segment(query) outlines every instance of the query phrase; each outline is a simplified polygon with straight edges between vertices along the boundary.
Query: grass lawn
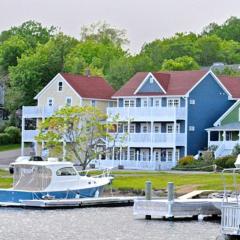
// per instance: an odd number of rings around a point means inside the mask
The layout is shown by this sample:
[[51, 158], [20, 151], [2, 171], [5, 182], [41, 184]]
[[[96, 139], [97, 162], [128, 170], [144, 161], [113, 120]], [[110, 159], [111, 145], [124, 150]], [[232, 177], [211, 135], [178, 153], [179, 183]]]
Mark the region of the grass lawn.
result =
[[12, 186], [12, 177], [9, 173], [9, 172], [4, 170], [0, 170], [0, 188], [8, 188]]
[[20, 144], [10, 144], [8, 145], [4, 145], [0, 146], [0, 152], [3, 151], [13, 150], [16, 149], [20, 148]]
[[[182, 193], [188, 192], [199, 189], [208, 190], [223, 190], [223, 182], [220, 173], [206, 173], [202, 174], [178, 173], [154, 172], [138, 171], [113, 171], [114, 180], [112, 185], [113, 189], [120, 190], [140, 190], [145, 188], [145, 182], [149, 180], [152, 181], [152, 185], [154, 190], [162, 189], [166, 189], [167, 183], [170, 182], [174, 182], [177, 192]], [[4, 170], [0, 170], [0, 188], [6, 188], [11, 187], [12, 181], [12, 176], [8, 172]], [[230, 190], [233, 180], [232, 175], [227, 174], [226, 180]], [[238, 183], [240, 183], [240, 174], [238, 178]]]

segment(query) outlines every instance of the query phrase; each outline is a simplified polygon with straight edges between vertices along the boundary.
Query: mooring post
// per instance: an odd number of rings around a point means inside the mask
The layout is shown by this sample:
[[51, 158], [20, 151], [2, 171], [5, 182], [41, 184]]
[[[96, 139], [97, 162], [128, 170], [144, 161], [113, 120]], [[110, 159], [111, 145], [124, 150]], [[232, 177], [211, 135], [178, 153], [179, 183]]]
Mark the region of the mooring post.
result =
[[[145, 199], [147, 200], [151, 200], [152, 198], [152, 182], [150, 181], [146, 181], [145, 186]], [[150, 220], [151, 219], [151, 215], [146, 215], [145, 218], [146, 220]]]
[[166, 219], [172, 220], [174, 217], [172, 211], [172, 207], [174, 200], [174, 183], [172, 182], [168, 182], [167, 191], [168, 189], [168, 213], [166, 217], [168, 218]]
[[146, 181], [145, 186], [145, 196], [146, 200], [151, 200], [152, 198], [152, 182], [150, 181]]

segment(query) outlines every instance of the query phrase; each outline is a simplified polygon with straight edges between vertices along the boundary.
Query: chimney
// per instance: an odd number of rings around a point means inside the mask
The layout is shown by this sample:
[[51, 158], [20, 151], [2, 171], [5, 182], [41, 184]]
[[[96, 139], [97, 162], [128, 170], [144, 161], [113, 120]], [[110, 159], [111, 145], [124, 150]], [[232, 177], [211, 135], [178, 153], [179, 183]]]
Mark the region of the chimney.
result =
[[85, 71], [85, 76], [90, 77], [91, 73], [90, 74], [90, 69], [88, 67]]

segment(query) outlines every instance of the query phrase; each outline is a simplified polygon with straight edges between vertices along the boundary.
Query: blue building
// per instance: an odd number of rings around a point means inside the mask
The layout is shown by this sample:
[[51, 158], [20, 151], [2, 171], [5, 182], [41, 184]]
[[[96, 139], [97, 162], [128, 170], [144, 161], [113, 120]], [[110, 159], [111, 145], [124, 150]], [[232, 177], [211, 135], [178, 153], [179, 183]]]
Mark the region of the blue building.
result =
[[197, 71], [185, 71], [163, 72], [152, 73], [150, 72], [141, 72], [136, 74], [120, 89], [111, 97], [117, 101], [117, 105], [108, 108], [107, 111], [110, 122], [113, 116], [118, 115], [119, 117], [116, 129], [118, 138], [116, 142], [115, 146], [105, 160], [98, 160], [97, 164], [101, 167], [113, 167], [120, 166], [131, 169], [170, 169], [175, 166], [180, 158], [187, 155], [193, 155], [197, 154], [199, 150], [203, 150], [207, 148], [208, 142], [206, 128], [211, 127], [216, 120], [230, 107], [231, 107], [240, 96], [240, 78], [216, 76], [212, 71], [199, 70]]

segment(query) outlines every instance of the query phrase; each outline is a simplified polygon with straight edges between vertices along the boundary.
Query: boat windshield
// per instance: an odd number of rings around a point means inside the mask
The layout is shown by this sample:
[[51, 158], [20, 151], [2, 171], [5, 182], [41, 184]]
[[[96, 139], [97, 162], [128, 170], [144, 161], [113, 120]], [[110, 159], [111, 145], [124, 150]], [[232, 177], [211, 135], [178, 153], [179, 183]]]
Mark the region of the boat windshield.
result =
[[45, 166], [29, 165], [24, 165], [20, 164], [22, 165], [15, 165], [13, 181], [13, 188], [16, 190], [40, 191], [41, 191], [47, 188], [51, 182], [52, 174], [52, 173], [51, 169], [50, 169]]

